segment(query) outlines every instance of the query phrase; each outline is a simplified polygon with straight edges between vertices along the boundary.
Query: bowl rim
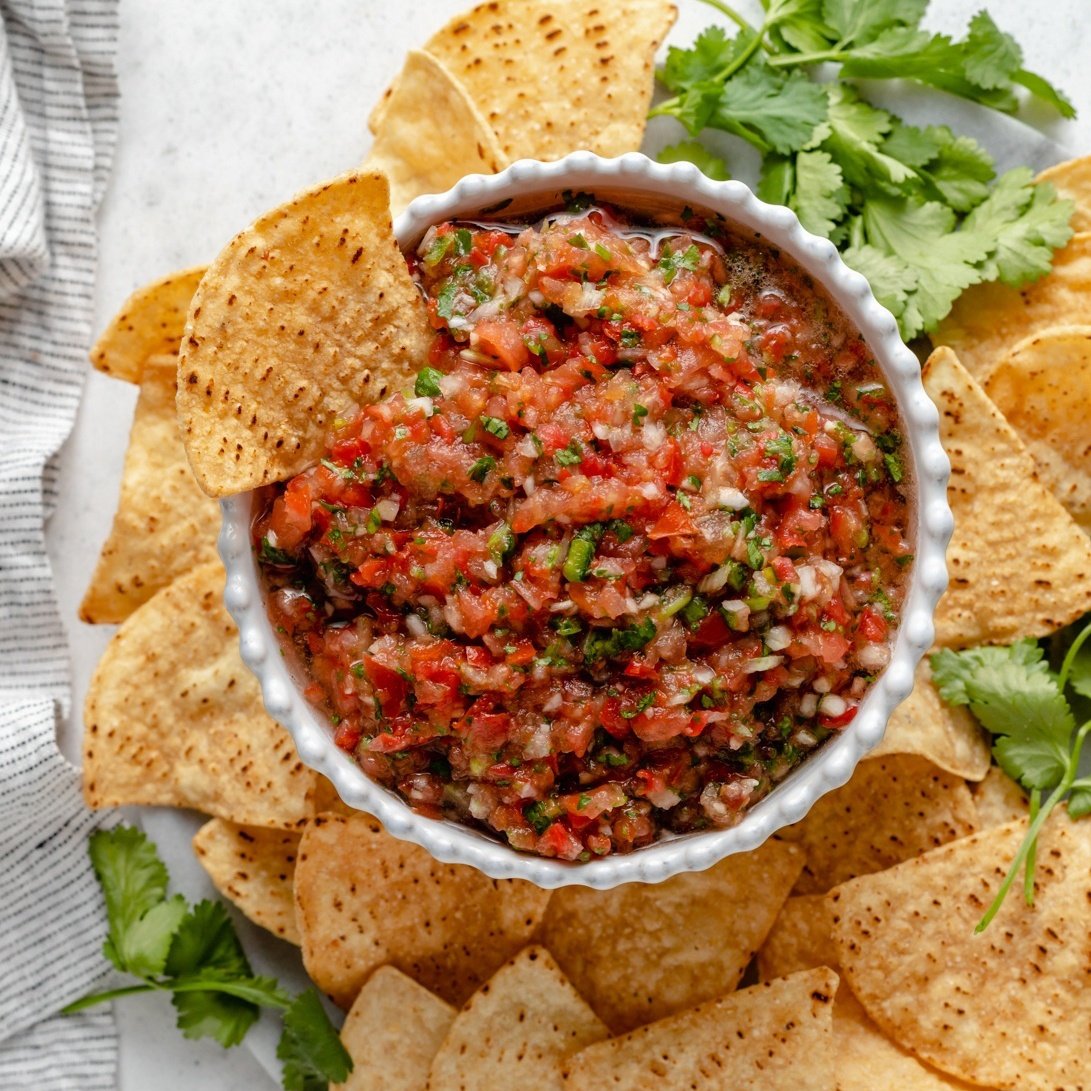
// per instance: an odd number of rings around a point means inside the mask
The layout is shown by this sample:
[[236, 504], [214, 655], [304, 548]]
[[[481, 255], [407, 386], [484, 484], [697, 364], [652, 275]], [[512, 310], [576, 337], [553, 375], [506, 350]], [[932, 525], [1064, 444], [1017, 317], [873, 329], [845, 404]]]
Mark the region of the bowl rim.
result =
[[378, 818], [393, 836], [420, 845], [440, 862], [471, 865], [494, 879], [522, 878], [546, 889], [574, 885], [605, 889], [627, 882], [658, 882], [680, 873], [706, 869], [729, 855], [755, 849], [777, 831], [802, 818], [820, 797], [845, 783], [861, 759], [881, 741], [891, 712], [911, 691], [916, 667], [934, 639], [933, 611], [948, 581], [944, 553], [954, 525], [946, 497], [950, 465], [939, 439], [938, 412], [924, 390], [918, 358], [902, 343], [894, 317], [876, 301], [865, 277], [846, 266], [832, 242], [806, 231], [792, 210], [764, 203], [742, 182], [710, 180], [691, 163], [661, 164], [633, 152], [609, 160], [583, 150], [549, 163], [521, 159], [495, 175], [468, 175], [444, 194], [419, 196], [393, 223], [400, 246], [416, 243], [432, 223], [488, 209], [507, 199], [592, 189], [658, 196], [707, 208], [787, 253], [826, 289], [866, 340], [895, 396], [905, 429], [915, 486], [916, 548], [903, 615], [888, 664], [863, 699], [857, 716], [846, 728], [798, 766], [733, 827], [665, 837], [630, 853], [571, 863], [524, 853], [458, 822], [417, 815], [397, 794], [373, 781], [340, 749], [293, 679], [267, 615], [250, 538], [253, 491], [221, 500], [223, 521], [218, 546], [226, 570], [225, 605], [238, 627], [242, 659], [259, 680], [266, 711], [292, 734], [303, 763], [330, 779], [345, 804]]

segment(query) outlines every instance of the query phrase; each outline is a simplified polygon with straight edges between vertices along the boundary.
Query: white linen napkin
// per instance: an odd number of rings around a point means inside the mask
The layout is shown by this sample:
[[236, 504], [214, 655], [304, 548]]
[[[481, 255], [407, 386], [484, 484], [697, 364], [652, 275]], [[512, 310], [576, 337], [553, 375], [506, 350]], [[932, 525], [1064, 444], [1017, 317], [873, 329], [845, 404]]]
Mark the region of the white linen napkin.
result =
[[72, 426], [83, 384], [92, 329], [96, 247], [95, 212], [106, 186], [117, 129], [117, 0], [0, 0], [0, 479], [0, 1089], [112, 1089], [117, 1083], [117, 1035], [109, 1008], [70, 1018], [57, 1015], [63, 1005], [105, 980], [101, 947], [105, 926], [98, 889], [87, 860], [87, 836], [99, 821], [83, 806], [77, 772], [56, 749], [56, 719], [70, 708], [68, 653], [44, 542], [44, 522], [55, 504], [53, 458]]

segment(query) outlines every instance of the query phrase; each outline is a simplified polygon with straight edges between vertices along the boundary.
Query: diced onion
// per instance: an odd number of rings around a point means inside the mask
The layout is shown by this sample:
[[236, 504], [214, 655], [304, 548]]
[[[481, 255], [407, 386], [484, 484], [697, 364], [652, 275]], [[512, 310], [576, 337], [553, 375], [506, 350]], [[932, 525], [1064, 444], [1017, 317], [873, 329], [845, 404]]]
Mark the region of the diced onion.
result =
[[804, 602], [814, 598], [817, 593], [817, 581], [814, 569], [809, 565], [803, 565], [796, 568], [799, 581], [799, 591], [800, 597]]
[[698, 591], [705, 594], [718, 592], [726, 585], [732, 569], [732, 565], [722, 565], [701, 579], [698, 584]]
[[818, 695], [812, 692], [808, 692], [801, 698], [799, 708], [799, 715], [805, 718], [810, 718], [814, 716], [817, 710], [818, 704]]
[[749, 502], [744, 493], [739, 489], [727, 487], [720, 487], [717, 493], [717, 505], [722, 508], [737, 511], [747, 507]]
[[393, 498], [386, 498], [375, 504], [375, 510], [383, 522], [390, 522], [397, 518], [400, 507], [400, 500]]
[[750, 660], [745, 663], [742, 668], [743, 672], [747, 674], [762, 672], [773, 669], [784, 662], [784, 656], [778, 655], [767, 655]]
[[818, 677], [813, 683], [813, 689], [820, 694], [828, 694], [831, 688], [831, 683], [826, 677]]
[[482, 567], [486, 575], [490, 579], [496, 579], [499, 573], [499, 570], [496, 562], [490, 559], [483, 562]]
[[787, 626], [779, 625], [770, 628], [765, 635], [765, 643], [770, 650], [775, 652], [785, 650], [791, 643], [793, 638], [790, 630]]
[[882, 669], [889, 661], [891, 652], [889, 646], [885, 643], [866, 644], [857, 652], [857, 659], [860, 665], [869, 671]]
[[515, 446], [515, 452], [520, 455], [533, 458], [537, 457], [538, 451], [530, 434], [528, 434]]
[[819, 702], [818, 709], [823, 715], [831, 717], [837, 717], [845, 713], [848, 707], [846, 701], [838, 695], [831, 693], [826, 693]]
[[431, 417], [435, 412], [432, 398], [425, 396], [410, 398], [406, 403], [408, 408], [413, 409], [419, 409], [424, 413], [426, 417]]
[[405, 616], [405, 623], [407, 631], [414, 637], [420, 637], [426, 635], [428, 630], [424, 621], [416, 614], [410, 613]]

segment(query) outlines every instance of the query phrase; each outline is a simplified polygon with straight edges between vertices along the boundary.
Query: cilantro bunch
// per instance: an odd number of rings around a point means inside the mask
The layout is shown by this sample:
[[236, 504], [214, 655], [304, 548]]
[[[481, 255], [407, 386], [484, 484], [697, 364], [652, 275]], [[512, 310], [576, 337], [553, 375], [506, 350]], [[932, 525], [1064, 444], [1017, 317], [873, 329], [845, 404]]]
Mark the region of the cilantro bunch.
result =
[[140, 978], [140, 983], [84, 997], [63, 1009], [69, 1014], [124, 996], [154, 991], [170, 992], [179, 1028], [186, 1038], [212, 1037], [225, 1047], [237, 1045], [257, 1019], [261, 1006], [283, 1011], [283, 1030], [276, 1053], [283, 1062], [283, 1085], [286, 1091], [324, 1091], [329, 1081], [344, 1082], [353, 1066], [316, 993], [312, 988], [293, 999], [280, 989], [275, 979], [254, 975], [223, 903], [204, 900], [190, 907], [181, 895], [167, 896], [168, 874], [154, 846], [138, 828], [121, 825], [91, 835], [89, 850], [94, 870], [103, 890], [109, 926], [103, 953], [118, 971]]
[[[671, 48], [658, 80], [674, 95], [651, 112], [676, 117], [695, 138], [706, 129], [719, 129], [749, 142], [763, 154], [759, 197], [794, 209], [805, 227], [836, 242], [848, 263], [866, 276], [879, 300], [895, 315], [905, 340], [934, 329], [964, 289], [975, 283], [999, 280], [1014, 287], [1047, 274], [1054, 250], [1069, 241], [1072, 203], [1058, 200], [1051, 185], [1034, 186], [1029, 169], [1012, 170], [997, 179], [994, 161], [978, 143], [943, 126], [914, 127], [866, 101], [848, 80], [902, 79], [933, 87], [1003, 112], [1016, 111], [1019, 87], [1068, 118], [1075, 108], [1048, 80], [1023, 68], [1020, 46], [981, 10], [961, 41], [919, 28], [928, 0], [761, 0], [765, 19], [755, 27], [721, 0], [704, 0], [738, 25], [733, 38], [716, 25], [704, 31], [689, 49]], [[727, 178], [727, 165], [694, 140], [663, 150], [661, 160], [690, 159], [712, 177]], [[821, 84], [812, 78], [818, 65], [839, 65], [838, 78]]]
[[1026, 835], [995, 898], [976, 929], [980, 933], [995, 916], [1020, 871], [1024, 869], [1024, 893], [1027, 904], [1032, 905], [1037, 837], [1053, 809], [1067, 799], [1067, 812], [1073, 820], [1091, 814], [1091, 777], [1078, 775], [1082, 747], [1091, 729], [1091, 672], [1091, 623], [1086, 623], [1067, 647], [1058, 672], [1051, 669], [1042, 646], [1029, 637], [1009, 646], [985, 646], [957, 652], [944, 649], [931, 656], [933, 679], [943, 699], [953, 705], [967, 706], [994, 738], [993, 754], [1003, 770], [1030, 792], [1030, 821]]

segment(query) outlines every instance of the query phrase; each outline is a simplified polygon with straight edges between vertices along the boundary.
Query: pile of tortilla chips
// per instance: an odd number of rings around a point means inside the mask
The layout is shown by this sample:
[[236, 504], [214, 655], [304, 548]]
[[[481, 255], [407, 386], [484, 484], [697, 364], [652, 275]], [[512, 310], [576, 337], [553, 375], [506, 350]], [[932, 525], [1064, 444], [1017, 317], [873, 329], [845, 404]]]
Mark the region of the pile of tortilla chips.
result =
[[[491, 0], [440, 29], [407, 63], [370, 119], [376, 141], [363, 169], [309, 190], [238, 235], [209, 267], [176, 274], [134, 293], [91, 352], [95, 366], [140, 388], [115, 522], [80, 611], [86, 621], [120, 623], [87, 693], [84, 786], [89, 805], [152, 804], [196, 809], [209, 816], [193, 847], [216, 887], [254, 922], [299, 948], [313, 981], [348, 1012], [342, 1034], [356, 1067], [345, 1087], [443, 1091], [511, 1086], [582, 1089], [825, 1088], [829, 1090], [1091, 1087], [1091, 852], [1089, 834], [1057, 812], [1040, 845], [1034, 910], [1013, 895], [984, 937], [972, 935], [1027, 823], [1023, 792], [992, 764], [986, 738], [967, 711], [942, 704], [925, 663], [878, 750], [803, 820], [757, 850], [654, 886], [549, 891], [440, 862], [340, 803], [328, 782], [300, 764], [288, 734], [264, 713], [257, 684], [238, 658], [237, 633], [221, 602], [223, 572], [215, 558], [216, 497], [289, 477], [320, 455], [329, 423], [348, 407], [405, 381], [428, 346], [428, 319], [393, 238], [390, 218], [414, 196], [525, 155], [549, 159], [581, 146], [612, 154], [637, 148], [651, 91], [653, 57], [675, 14], [663, 0]], [[1091, 382], [1091, 326], [1079, 324], [1091, 290], [1091, 234], [1079, 233], [1059, 256], [1053, 275], [1019, 292], [991, 286], [971, 290], [956, 307], [923, 374], [953, 463], [951, 584], [937, 611], [937, 643], [951, 648], [1048, 634], [1091, 611], [1091, 439], [1085, 426]], [[1056, 188], [1079, 202], [1078, 227], [1091, 226], [1091, 159], [1047, 171]]]

